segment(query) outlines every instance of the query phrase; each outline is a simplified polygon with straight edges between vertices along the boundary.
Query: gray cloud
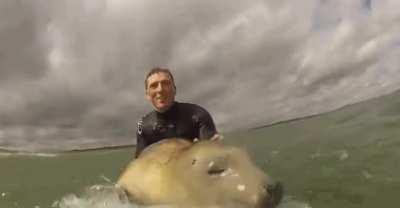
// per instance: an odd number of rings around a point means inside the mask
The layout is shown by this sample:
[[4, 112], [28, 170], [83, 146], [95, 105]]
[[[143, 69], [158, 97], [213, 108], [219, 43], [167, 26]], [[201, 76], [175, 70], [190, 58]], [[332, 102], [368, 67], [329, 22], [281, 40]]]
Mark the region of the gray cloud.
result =
[[144, 100], [143, 79], [148, 69], [154, 66], [162, 66], [171, 68], [176, 78], [179, 100], [197, 103], [207, 108], [213, 115], [217, 125], [221, 131], [253, 127], [291, 118], [323, 112], [393, 91], [400, 87], [399, 63], [400, 47], [399, 4], [397, 0], [363, 1], [331, 0], [302, 2], [265, 0], [203, 1], [194, 0], [174, 2], [154, 0], [139, 1], [117, 0], [30, 1], [26, 0], [15, 1], [7, 0], [0, 3], [0, 109], [0, 147], [19, 149], [67, 149], [106, 145], [113, 145], [134, 142], [135, 121], [152, 107]]
[[0, 86], [5, 87], [9, 84], [13, 85], [20, 80], [28, 81], [32, 79], [36, 79], [41, 77], [45, 74], [47, 69], [46, 64], [46, 57], [44, 57], [49, 47], [42, 41], [41, 37], [44, 33], [37, 28], [45, 24], [46, 16], [39, 16], [33, 6], [19, 1], [13, 1], [7, 0], [0, 3], [0, 46]]

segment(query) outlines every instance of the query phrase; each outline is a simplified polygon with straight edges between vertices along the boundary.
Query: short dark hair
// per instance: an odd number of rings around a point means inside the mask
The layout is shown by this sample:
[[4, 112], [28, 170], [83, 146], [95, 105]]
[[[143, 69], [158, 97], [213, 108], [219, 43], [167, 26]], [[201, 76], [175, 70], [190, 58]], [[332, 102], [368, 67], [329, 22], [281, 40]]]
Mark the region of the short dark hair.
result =
[[164, 73], [168, 74], [171, 79], [172, 83], [174, 88], [176, 88], [173, 75], [172, 74], [170, 70], [166, 68], [156, 67], [154, 68], [152, 68], [146, 76], [144, 84], [145, 84], [145, 88], [147, 91], [148, 78], [152, 75], [156, 73]]

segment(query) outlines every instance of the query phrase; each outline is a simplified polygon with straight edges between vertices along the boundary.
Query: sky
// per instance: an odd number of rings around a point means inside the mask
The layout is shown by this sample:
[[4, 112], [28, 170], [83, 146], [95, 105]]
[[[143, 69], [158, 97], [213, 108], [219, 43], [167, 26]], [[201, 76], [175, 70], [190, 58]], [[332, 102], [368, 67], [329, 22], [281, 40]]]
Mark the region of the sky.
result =
[[152, 106], [145, 100], [143, 79], [148, 71], [155, 66], [170, 68], [176, 79], [178, 101], [196, 103], [207, 109], [212, 115], [219, 131], [224, 132], [255, 127], [289, 119], [330, 111], [343, 106], [392, 92], [400, 88], [400, 0], [313, 0], [301, 1], [279, 0], [201, 0], [172, 1], [154, 0], [34, 0], [1, 0], [0, 8], [0, 148], [22, 150], [68, 149], [127, 144], [135, 143], [136, 122], [141, 116], [152, 110]]

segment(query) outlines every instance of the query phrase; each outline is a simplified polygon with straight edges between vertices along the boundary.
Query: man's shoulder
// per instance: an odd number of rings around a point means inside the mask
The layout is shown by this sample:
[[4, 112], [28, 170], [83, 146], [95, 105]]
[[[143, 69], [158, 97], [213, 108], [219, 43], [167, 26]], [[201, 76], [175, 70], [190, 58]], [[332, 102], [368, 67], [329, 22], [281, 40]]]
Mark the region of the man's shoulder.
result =
[[154, 111], [150, 112], [142, 116], [137, 122], [137, 133], [140, 135], [142, 135], [143, 130], [149, 127], [150, 125], [151, 127], [152, 119], [154, 116], [154, 112], [152, 112]]
[[194, 111], [206, 111], [205, 108], [204, 108], [201, 106], [197, 104], [189, 103], [179, 102], [178, 104], [180, 108], [186, 109]]
[[148, 113], [143, 115], [138, 121], [138, 123], [141, 122], [139, 123], [143, 123], [152, 119], [155, 115], [156, 114], [155, 111], [152, 111]]
[[181, 111], [183, 112], [187, 115], [193, 116], [193, 118], [198, 119], [211, 117], [210, 113], [204, 108], [201, 106], [197, 104], [189, 103], [178, 103], [182, 106], [179, 107], [184, 110]]

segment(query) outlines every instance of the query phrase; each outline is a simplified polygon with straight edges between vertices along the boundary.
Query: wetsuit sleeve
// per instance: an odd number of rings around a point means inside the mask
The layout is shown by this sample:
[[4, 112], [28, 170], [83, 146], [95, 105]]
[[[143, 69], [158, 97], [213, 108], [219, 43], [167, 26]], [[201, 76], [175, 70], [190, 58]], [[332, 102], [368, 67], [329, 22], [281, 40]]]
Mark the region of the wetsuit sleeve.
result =
[[209, 139], [214, 136], [217, 132], [214, 122], [210, 114], [204, 109], [200, 108], [199, 112], [198, 113], [199, 119], [198, 123], [199, 131], [198, 135], [200, 140], [207, 139]]
[[143, 150], [148, 145], [143, 135], [142, 128], [143, 130], [143, 123], [141, 119], [138, 123], [137, 127], [136, 136], [137, 141], [136, 146], [135, 158], [137, 158], [139, 155]]

